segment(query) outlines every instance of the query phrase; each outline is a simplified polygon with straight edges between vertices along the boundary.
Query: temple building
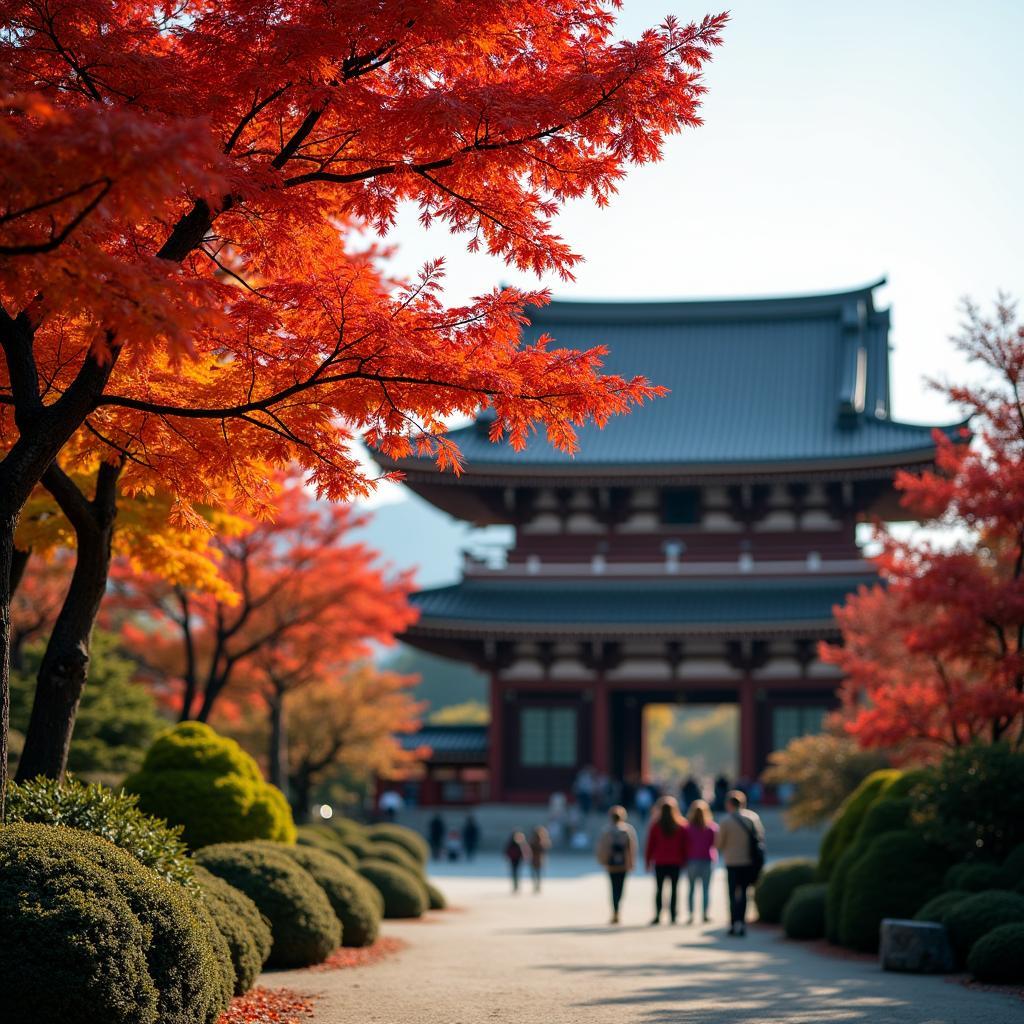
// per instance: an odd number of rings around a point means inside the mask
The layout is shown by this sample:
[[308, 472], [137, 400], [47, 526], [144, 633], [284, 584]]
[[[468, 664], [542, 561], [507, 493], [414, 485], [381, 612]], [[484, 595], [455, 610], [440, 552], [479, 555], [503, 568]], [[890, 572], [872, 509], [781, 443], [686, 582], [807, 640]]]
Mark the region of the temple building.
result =
[[407, 485], [435, 506], [474, 525], [511, 524], [516, 539], [501, 564], [466, 556], [461, 583], [416, 593], [420, 619], [402, 639], [426, 651], [471, 663], [489, 673], [491, 719], [486, 747], [487, 792], [491, 801], [538, 801], [569, 787], [582, 765], [624, 780], [645, 773], [643, 710], [648, 703], [737, 704], [739, 775], [749, 780], [761, 773], [769, 753], [801, 733], [818, 731], [824, 714], [836, 704], [837, 675], [817, 658], [818, 641], [837, 637], [832, 608], [876, 576], [857, 544], [856, 524], [872, 517], [903, 519], [892, 483], [896, 470], [925, 468], [934, 459], [933, 428], [894, 420], [890, 410], [889, 313], [874, 306], [876, 283], [854, 291], [796, 297], [686, 302], [555, 302], [534, 311], [524, 336], [531, 340], [545, 332], [567, 347], [609, 346], [606, 370], [626, 376], [642, 374], [671, 393], [606, 424], [581, 430], [579, 454], [568, 457], [537, 436], [521, 454], [487, 440], [488, 417], [450, 434], [466, 458], [462, 477], [439, 473], [431, 459], [381, 460], [386, 468], [403, 470]]

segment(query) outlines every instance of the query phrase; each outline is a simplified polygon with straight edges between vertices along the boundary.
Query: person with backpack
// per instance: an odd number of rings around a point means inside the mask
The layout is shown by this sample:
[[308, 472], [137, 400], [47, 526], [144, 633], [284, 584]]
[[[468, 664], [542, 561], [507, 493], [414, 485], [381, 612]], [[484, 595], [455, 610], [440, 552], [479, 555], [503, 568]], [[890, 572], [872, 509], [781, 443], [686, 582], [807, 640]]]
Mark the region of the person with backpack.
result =
[[677, 918], [677, 893], [680, 871], [686, 864], [688, 855], [687, 826], [674, 797], [666, 796], [661, 798], [655, 806], [647, 834], [645, 853], [645, 863], [648, 870], [653, 869], [655, 876], [655, 913], [651, 925], [658, 925], [661, 919], [664, 886], [667, 881], [670, 887], [669, 914], [671, 923], [675, 925]]
[[625, 808], [619, 804], [609, 809], [609, 824], [602, 833], [597, 844], [597, 860], [608, 872], [611, 890], [612, 911], [611, 924], [619, 924], [619, 911], [626, 877], [635, 865], [638, 846], [636, 832], [626, 819], [627, 815]]
[[512, 833], [505, 847], [505, 856], [509, 864], [513, 892], [518, 894], [520, 872], [522, 864], [530, 861], [530, 849], [525, 836], [520, 830]]
[[730, 911], [730, 935], [746, 936], [747, 891], [755, 883], [763, 868], [765, 856], [764, 827], [759, 816], [746, 808], [746, 798], [740, 790], [728, 792], [725, 801], [726, 814], [720, 823], [714, 844], [722, 856], [726, 869]]

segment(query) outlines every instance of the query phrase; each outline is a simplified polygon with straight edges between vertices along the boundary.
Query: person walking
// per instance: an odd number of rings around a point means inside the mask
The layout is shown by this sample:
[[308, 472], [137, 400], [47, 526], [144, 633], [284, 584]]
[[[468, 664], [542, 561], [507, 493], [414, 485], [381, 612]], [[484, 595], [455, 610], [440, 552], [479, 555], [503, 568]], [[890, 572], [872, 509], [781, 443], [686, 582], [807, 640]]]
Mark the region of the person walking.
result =
[[688, 925], [694, 922], [695, 892], [698, 882], [702, 888], [703, 923], [709, 922], [709, 902], [710, 880], [717, 854], [715, 840], [719, 829], [713, 818], [710, 806], [702, 799], [695, 799], [690, 806], [688, 816], [688, 858], [686, 866], [688, 883], [687, 905], [688, 911]]
[[438, 812], [432, 816], [428, 825], [428, 841], [433, 859], [438, 860], [441, 858], [446, 834], [446, 828], [444, 820], [440, 813]]
[[611, 924], [619, 924], [619, 912], [626, 876], [635, 867], [638, 844], [635, 830], [627, 821], [626, 809], [619, 804], [609, 809], [609, 823], [603, 831], [597, 845], [597, 860], [607, 871], [610, 881], [612, 909]]
[[518, 831], [512, 833], [505, 848], [505, 855], [509, 865], [513, 893], [519, 893], [519, 877], [522, 864], [530, 859], [530, 849], [522, 832]]
[[687, 823], [680, 813], [677, 800], [672, 795], [660, 798], [655, 806], [648, 830], [645, 851], [645, 863], [648, 871], [653, 869], [655, 876], [655, 913], [651, 925], [658, 925], [661, 919], [664, 886], [667, 881], [670, 887], [669, 902], [669, 915], [671, 923], [675, 924], [677, 919], [677, 888], [681, 869], [687, 863], [688, 849]]
[[730, 912], [730, 935], [746, 936], [747, 891], [757, 879], [764, 864], [764, 828], [760, 818], [755, 812], [746, 809], [746, 798], [740, 790], [731, 790], [725, 798], [726, 814], [722, 821], [714, 844], [720, 852], [726, 867]]
[[551, 840], [546, 828], [539, 825], [533, 828], [528, 841], [530, 852], [530, 860], [534, 889], [534, 893], [540, 893], [542, 874], [548, 852], [551, 847]]
[[463, 847], [467, 861], [472, 861], [479, 845], [480, 835], [480, 828], [473, 814], [469, 813], [464, 822], [462, 830], [462, 841]]

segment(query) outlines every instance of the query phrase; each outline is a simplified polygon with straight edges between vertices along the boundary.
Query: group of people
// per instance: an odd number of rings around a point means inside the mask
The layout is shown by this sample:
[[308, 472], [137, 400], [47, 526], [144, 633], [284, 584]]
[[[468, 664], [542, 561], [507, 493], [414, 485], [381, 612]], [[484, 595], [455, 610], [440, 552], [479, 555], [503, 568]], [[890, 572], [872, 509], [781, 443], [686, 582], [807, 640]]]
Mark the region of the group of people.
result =
[[[730, 918], [730, 935], [746, 935], [747, 890], [756, 880], [764, 864], [764, 828], [759, 816], [747, 808], [745, 793], [734, 789], [725, 796], [725, 814], [720, 822], [715, 822], [711, 808], [703, 799], [692, 800], [685, 818], [675, 797], [661, 797], [654, 809], [647, 833], [644, 857], [645, 867], [655, 875], [655, 912], [651, 925], [660, 924], [664, 905], [664, 890], [668, 885], [668, 914], [672, 924], [677, 921], [679, 880], [684, 868], [689, 885], [687, 897], [688, 923], [693, 924], [696, 888], [701, 888], [703, 921], [709, 921], [710, 874], [720, 857], [726, 870]], [[638, 840], [625, 808], [618, 804], [609, 810], [609, 824], [601, 834], [597, 847], [597, 858], [608, 874], [611, 888], [612, 924], [618, 923], [626, 879], [638, 861]]]
[[446, 859], [450, 861], [458, 861], [464, 857], [467, 861], [472, 861], [480, 844], [481, 830], [473, 814], [468, 814], [460, 828], [456, 827], [449, 829], [440, 813], [435, 813], [428, 823], [427, 836], [432, 858], [436, 860]]
[[547, 829], [542, 826], [535, 826], [527, 837], [522, 831], [516, 831], [511, 834], [505, 849], [505, 856], [509, 864], [513, 892], [519, 892], [521, 871], [524, 864], [529, 864], [535, 894], [540, 892], [543, 871], [548, 853], [551, 847], [551, 840]]

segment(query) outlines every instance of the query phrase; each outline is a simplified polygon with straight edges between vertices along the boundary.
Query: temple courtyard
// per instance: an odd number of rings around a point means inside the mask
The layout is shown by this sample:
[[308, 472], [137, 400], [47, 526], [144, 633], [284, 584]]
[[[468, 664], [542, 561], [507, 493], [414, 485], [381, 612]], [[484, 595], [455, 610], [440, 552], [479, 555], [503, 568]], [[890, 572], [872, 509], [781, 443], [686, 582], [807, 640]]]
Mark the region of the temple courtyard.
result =
[[511, 894], [499, 856], [488, 853], [471, 866], [444, 865], [436, 873], [454, 908], [413, 923], [387, 922], [385, 933], [408, 943], [401, 952], [371, 967], [323, 972], [272, 972], [262, 982], [319, 996], [314, 1021], [330, 1024], [480, 1024], [506, 1021], [512, 1024], [809, 1024], [828, 1021], [897, 1024], [1004, 1024], [1024, 1020], [1024, 1002], [1010, 993], [967, 987], [961, 979], [882, 973], [875, 960], [785, 940], [776, 928], [752, 926], [744, 939], [727, 936], [723, 878], [715, 875], [711, 925], [651, 927], [653, 884], [649, 876], [635, 874], [628, 881], [621, 926], [608, 926], [606, 880], [586, 857], [556, 856], [542, 894]]

